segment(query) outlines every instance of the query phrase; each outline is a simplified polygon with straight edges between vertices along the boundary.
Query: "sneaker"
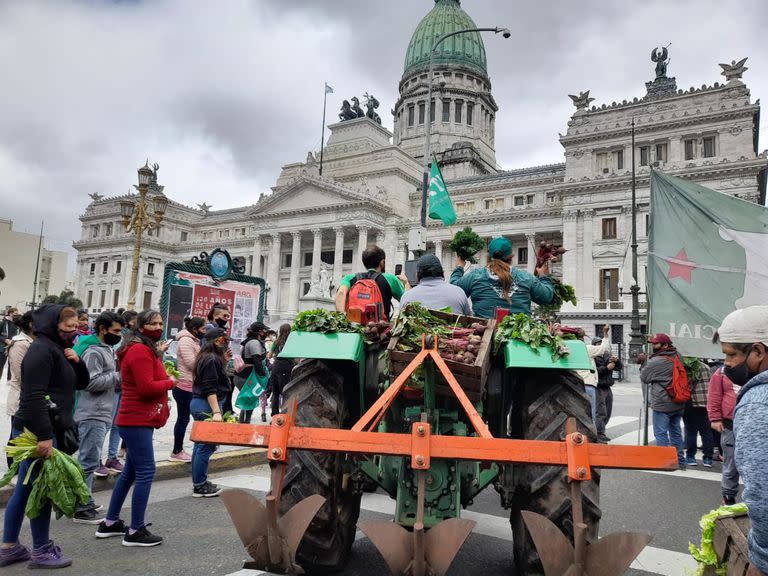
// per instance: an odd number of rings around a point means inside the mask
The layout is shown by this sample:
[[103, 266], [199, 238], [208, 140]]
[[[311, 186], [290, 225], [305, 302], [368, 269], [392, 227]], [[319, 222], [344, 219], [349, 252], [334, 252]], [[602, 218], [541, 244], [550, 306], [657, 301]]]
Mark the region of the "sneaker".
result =
[[695, 466], [699, 465], [695, 457], [689, 457], [685, 458], [685, 464], [688, 466]]
[[125, 466], [116, 458], [106, 460], [104, 465], [108, 470], [110, 472], [118, 474], [122, 472]]
[[722, 504], [727, 506], [728, 505], [735, 505], [736, 503], [736, 498], [732, 496], [726, 496], [724, 495], [722, 500]]
[[67, 557], [62, 554], [60, 548], [54, 544], [52, 540], [45, 545], [39, 548], [33, 549], [27, 567], [30, 569], [52, 569], [68, 567], [72, 564], [72, 559]]
[[91, 510], [92, 508], [95, 512], [99, 512], [103, 510], [104, 509], [104, 505], [102, 504], [98, 504], [94, 502], [92, 502]]
[[95, 508], [88, 508], [75, 512], [73, 519], [74, 523], [86, 524], [100, 524], [104, 519], [98, 512]]
[[155, 535], [150, 532], [147, 527], [151, 525], [151, 523], [139, 529], [131, 535], [129, 531], [126, 532], [122, 542], [122, 546], [135, 547], [150, 547], [160, 545], [164, 539], [161, 536]]
[[183, 450], [177, 453], [171, 453], [168, 459], [170, 461], [176, 461], [188, 463], [192, 461], [192, 456], [188, 453]]
[[95, 536], [100, 539], [118, 536], [123, 536], [126, 534], [127, 528], [125, 524], [122, 520], [118, 520], [108, 527], [105, 521], [103, 521], [98, 526]]
[[0, 548], [0, 567], [8, 566], [12, 564], [29, 560], [31, 555], [28, 549], [24, 546], [18, 543], [17, 542], [14, 546], [6, 548]]
[[224, 490], [211, 482], [207, 482], [200, 486], [193, 487], [193, 497], [198, 498], [205, 498], [216, 497]]
[[686, 471], [687, 470], [687, 466], [686, 462], [682, 461], [684, 462], [679, 462], [678, 469], [678, 470], [682, 471]]
[[109, 468], [103, 464], [102, 464], [100, 460], [99, 466], [94, 472], [94, 476], [98, 478], [105, 478], [109, 476], [110, 472]]
[[703, 460], [702, 464], [704, 467], [711, 468], [713, 464], [713, 462], [711, 458], [706, 458], [706, 456]]

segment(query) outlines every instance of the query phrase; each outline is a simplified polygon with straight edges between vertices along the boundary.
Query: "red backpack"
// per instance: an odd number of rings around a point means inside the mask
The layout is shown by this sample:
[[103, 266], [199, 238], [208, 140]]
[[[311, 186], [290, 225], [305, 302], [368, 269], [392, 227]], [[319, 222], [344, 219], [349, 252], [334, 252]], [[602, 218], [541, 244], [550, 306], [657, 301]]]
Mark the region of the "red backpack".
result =
[[687, 374], [684, 365], [676, 354], [674, 357], [665, 357], [672, 362], [672, 379], [671, 383], [666, 389], [673, 402], [682, 404], [691, 400], [691, 392]]
[[382, 292], [377, 282], [378, 277], [382, 274], [378, 272], [357, 274], [349, 290], [346, 307], [347, 312], [352, 309], [359, 310], [364, 317], [367, 306], [380, 304], [382, 320], [387, 321], [386, 307], [384, 303]]

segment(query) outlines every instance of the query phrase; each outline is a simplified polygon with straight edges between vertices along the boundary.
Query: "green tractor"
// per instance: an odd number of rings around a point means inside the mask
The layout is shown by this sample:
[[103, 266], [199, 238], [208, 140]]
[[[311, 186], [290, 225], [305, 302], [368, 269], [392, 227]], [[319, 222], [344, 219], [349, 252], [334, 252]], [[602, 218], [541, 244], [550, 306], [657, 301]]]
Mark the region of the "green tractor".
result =
[[[538, 352], [522, 342], [509, 341], [493, 355], [493, 321], [446, 315], [458, 324], [488, 323], [474, 366], [451, 366], [452, 373], [495, 438], [564, 441], [567, 419], [575, 419], [576, 429], [594, 443], [596, 434], [583, 384], [573, 371], [592, 368], [583, 342], [568, 341], [570, 353], [554, 361], [547, 352]], [[396, 501], [395, 523], [410, 530], [417, 520], [417, 476], [408, 457], [379, 455], [367, 457], [331, 451], [291, 450], [286, 467], [280, 509], [283, 514], [308, 497], [320, 494], [326, 500], [302, 537], [295, 562], [310, 573], [321, 574], [342, 570], [353, 545], [363, 492], [380, 487]], [[386, 356], [380, 346], [366, 346], [358, 333], [292, 332], [280, 356], [300, 359], [283, 391], [283, 406], [296, 405], [295, 427], [348, 429], [371, 407], [413, 356], [398, 351], [391, 341]], [[492, 485], [499, 494], [503, 508], [510, 510], [515, 565], [522, 574], [542, 573], [542, 565], [523, 519], [524, 511], [536, 512], [551, 520], [569, 539], [574, 535], [567, 470], [562, 466], [521, 465], [433, 459], [425, 478], [423, 526], [429, 528], [445, 520], [457, 518], [481, 491]], [[415, 422], [427, 420], [435, 435], [460, 436], [476, 434], [455, 396], [446, 392], [446, 383], [429, 358], [420, 374], [424, 387], [403, 390], [378, 421], [376, 431], [409, 434]], [[599, 505], [599, 472], [594, 470], [590, 481], [581, 484], [583, 516], [589, 542], [596, 541], [601, 512]]]

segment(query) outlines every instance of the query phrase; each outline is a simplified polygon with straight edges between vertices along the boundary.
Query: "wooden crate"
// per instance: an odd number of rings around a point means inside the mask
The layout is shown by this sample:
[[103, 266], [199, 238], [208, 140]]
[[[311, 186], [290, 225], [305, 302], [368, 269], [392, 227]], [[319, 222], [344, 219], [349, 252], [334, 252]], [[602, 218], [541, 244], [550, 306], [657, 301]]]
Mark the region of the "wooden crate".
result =
[[[482, 338], [474, 364], [470, 365], [450, 360], [445, 360], [446, 364], [470, 400], [474, 403], [478, 402], [482, 399], [485, 381], [490, 367], [493, 334], [496, 324], [494, 319], [484, 319], [430, 310], [433, 315], [444, 320], [452, 326], [461, 327], [468, 327], [476, 321], [487, 326]], [[400, 374], [415, 357], [416, 352], [404, 352], [396, 349], [398, 338], [394, 336], [390, 341], [388, 348], [390, 361], [390, 375], [395, 376]], [[454, 396], [448, 384], [442, 375], [438, 372], [437, 377], [436, 394], [442, 396]]]
[[727, 576], [745, 576], [749, 566], [747, 535], [750, 528], [750, 521], [746, 513], [739, 515], [719, 517], [716, 521], [713, 543], [715, 551], [720, 562], [727, 564]]

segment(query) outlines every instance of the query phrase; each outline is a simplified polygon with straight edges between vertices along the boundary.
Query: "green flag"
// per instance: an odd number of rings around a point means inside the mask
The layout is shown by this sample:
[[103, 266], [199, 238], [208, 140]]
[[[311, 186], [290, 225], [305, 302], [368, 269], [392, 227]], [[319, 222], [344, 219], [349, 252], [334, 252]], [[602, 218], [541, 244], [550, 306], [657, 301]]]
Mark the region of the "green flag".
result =
[[666, 332], [683, 355], [705, 358], [722, 356], [719, 345], [711, 344], [712, 336], [726, 315], [735, 309], [768, 302], [768, 211], [765, 207], [712, 190], [688, 181], [653, 171], [651, 177], [651, 217], [647, 277], [650, 310], [649, 333]]
[[456, 222], [457, 217], [451, 200], [437, 161], [434, 157], [431, 166], [430, 180], [428, 189], [429, 203], [429, 209], [428, 214], [430, 218], [441, 220], [445, 226], [450, 226]]

